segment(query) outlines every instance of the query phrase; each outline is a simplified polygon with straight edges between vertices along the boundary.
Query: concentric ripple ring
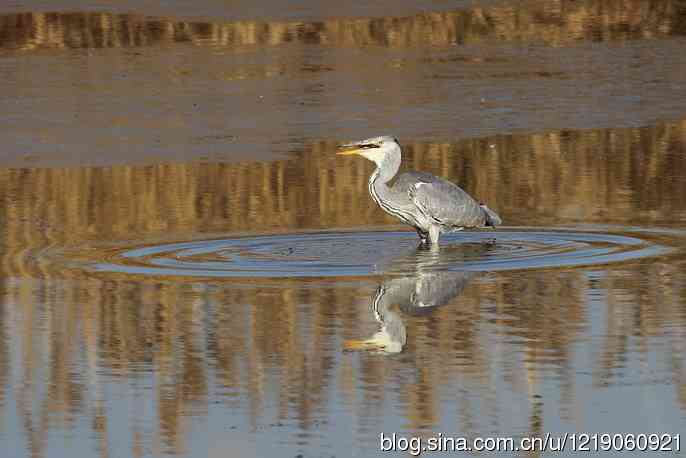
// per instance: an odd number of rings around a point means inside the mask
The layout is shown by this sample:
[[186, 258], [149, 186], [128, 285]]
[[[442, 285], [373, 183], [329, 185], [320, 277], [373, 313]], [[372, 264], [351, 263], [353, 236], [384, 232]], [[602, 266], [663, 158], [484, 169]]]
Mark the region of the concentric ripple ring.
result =
[[605, 264], [661, 255], [669, 252], [670, 248], [640, 236], [568, 230], [500, 230], [496, 232], [466, 232], [451, 234], [442, 238], [440, 250], [419, 249], [416, 234], [407, 232], [327, 232], [280, 235], [264, 235], [123, 247], [110, 253], [108, 258], [89, 263], [88, 269], [103, 272], [163, 276], [212, 277], [269, 277], [274, 278], [362, 276], [394, 273], [399, 274], [414, 271], [418, 268], [447, 270], [494, 271], [569, 267]]

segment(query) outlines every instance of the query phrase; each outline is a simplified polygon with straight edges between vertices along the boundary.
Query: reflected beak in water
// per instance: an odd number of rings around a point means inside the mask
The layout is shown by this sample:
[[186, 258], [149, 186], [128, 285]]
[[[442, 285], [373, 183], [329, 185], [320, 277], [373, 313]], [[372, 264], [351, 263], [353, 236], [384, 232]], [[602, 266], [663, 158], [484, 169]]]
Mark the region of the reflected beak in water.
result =
[[403, 344], [399, 342], [396, 342], [390, 339], [388, 334], [383, 329], [367, 340], [346, 340], [343, 344], [344, 351], [365, 351], [389, 353], [397, 353], [402, 351]]
[[344, 341], [343, 345], [344, 351], [379, 351], [384, 349], [385, 345], [373, 339], [367, 340], [348, 340]]

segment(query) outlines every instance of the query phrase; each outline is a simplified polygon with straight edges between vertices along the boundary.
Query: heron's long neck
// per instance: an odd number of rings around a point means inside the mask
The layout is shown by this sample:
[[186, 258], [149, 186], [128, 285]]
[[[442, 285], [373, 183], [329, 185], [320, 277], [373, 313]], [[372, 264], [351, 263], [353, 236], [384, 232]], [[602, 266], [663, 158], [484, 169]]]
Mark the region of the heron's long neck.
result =
[[403, 221], [409, 224], [413, 224], [413, 218], [408, 213], [404, 201], [408, 197], [394, 190], [387, 184], [396, 174], [400, 166], [401, 160], [400, 150], [399, 149], [390, 153], [385, 156], [383, 160], [377, 163], [377, 168], [372, 174], [369, 180], [369, 191], [372, 197], [383, 210], [399, 218]]
[[398, 149], [389, 153], [377, 164], [377, 168], [372, 174], [369, 181], [370, 191], [377, 201], [380, 199], [385, 201], [390, 197], [391, 191], [387, 184], [396, 174], [399, 169], [401, 162], [400, 148], [396, 148]]

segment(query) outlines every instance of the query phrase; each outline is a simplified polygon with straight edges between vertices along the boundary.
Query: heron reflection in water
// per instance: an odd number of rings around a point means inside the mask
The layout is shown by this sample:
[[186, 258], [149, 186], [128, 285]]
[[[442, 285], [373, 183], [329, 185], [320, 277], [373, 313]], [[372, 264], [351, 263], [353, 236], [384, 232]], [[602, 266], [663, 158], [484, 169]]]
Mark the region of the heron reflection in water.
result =
[[478, 202], [458, 186], [448, 181], [425, 172], [412, 171], [398, 176], [393, 185], [388, 184], [395, 176], [401, 164], [401, 149], [397, 140], [390, 136], [381, 136], [339, 146], [339, 155], [360, 155], [373, 162], [378, 166], [369, 178], [369, 194], [383, 210], [415, 228], [423, 243], [437, 247], [441, 233], [451, 232], [469, 228], [495, 227], [502, 222], [499, 216], [484, 204]]
[[[397, 275], [396, 270], [407, 271], [402, 277], [393, 277], [383, 282], [378, 288], [370, 306], [375, 319], [380, 324], [380, 330], [367, 340], [349, 340], [344, 343], [344, 349], [350, 351], [360, 350], [387, 353], [400, 353], [406, 342], [406, 328], [402, 315], [416, 315], [433, 312], [462, 294], [470, 281], [479, 273], [475, 272], [447, 270], [463, 261], [466, 256], [479, 256], [492, 248], [490, 244], [475, 244], [477, 253], [470, 253], [468, 245], [462, 245], [449, 251], [436, 252], [421, 245], [404, 259], [397, 259], [389, 263], [388, 269], [384, 269], [386, 273]], [[408, 267], [414, 271], [407, 272]]]

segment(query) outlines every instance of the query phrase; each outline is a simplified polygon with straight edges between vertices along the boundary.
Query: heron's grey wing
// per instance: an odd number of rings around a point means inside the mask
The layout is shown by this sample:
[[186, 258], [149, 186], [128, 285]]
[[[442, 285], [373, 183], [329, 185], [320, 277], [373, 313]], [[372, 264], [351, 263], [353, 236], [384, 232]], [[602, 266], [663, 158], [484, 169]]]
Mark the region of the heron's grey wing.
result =
[[393, 190], [400, 191], [407, 193], [412, 186], [417, 183], [420, 182], [428, 183], [440, 180], [441, 179], [431, 174], [426, 172], [416, 171], [412, 171], [401, 174], [397, 177], [393, 186]]
[[426, 173], [415, 177], [418, 179], [407, 188], [410, 198], [420, 211], [430, 219], [443, 226], [462, 227], [482, 227], [485, 223], [485, 215], [478, 202], [456, 185], [443, 179], [430, 175], [431, 179], [426, 179]]

